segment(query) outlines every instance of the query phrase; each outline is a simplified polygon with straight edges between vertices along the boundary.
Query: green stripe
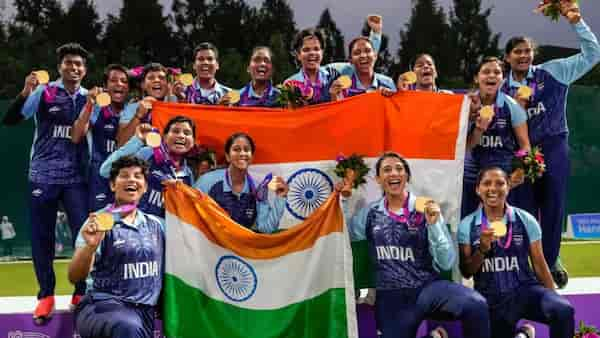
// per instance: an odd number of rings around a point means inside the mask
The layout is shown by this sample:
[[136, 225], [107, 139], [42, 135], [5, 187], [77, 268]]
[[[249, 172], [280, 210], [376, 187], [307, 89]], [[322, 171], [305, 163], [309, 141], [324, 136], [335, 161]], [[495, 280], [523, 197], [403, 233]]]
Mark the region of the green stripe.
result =
[[164, 314], [163, 323], [166, 337], [189, 338], [195, 338], [199, 337], [208, 338], [307, 338], [340, 338], [347, 337], [345, 290], [341, 288], [331, 289], [317, 297], [276, 310], [255, 310], [245, 309], [209, 298], [199, 290], [188, 285], [175, 276], [166, 274], [164, 283]]

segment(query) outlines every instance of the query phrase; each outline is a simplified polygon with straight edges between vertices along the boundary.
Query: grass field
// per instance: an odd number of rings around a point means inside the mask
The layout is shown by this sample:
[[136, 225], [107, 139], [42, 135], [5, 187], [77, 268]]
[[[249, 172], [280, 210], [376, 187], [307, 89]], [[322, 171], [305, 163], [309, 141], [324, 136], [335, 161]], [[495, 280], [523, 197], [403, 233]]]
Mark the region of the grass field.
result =
[[[600, 243], [589, 244], [569, 243], [563, 244], [561, 251], [561, 255], [563, 263], [567, 268], [571, 278], [580, 277], [590, 277], [595, 276], [600, 277]], [[37, 286], [31, 262], [19, 262], [15, 263], [0, 264], [0, 297], [15, 296], [27, 296], [35, 295], [37, 291]], [[71, 293], [73, 288], [69, 283], [67, 279], [67, 269], [68, 261], [63, 260], [55, 262], [55, 270], [57, 282], [55, 291], [57, 295], [67, 295]]]

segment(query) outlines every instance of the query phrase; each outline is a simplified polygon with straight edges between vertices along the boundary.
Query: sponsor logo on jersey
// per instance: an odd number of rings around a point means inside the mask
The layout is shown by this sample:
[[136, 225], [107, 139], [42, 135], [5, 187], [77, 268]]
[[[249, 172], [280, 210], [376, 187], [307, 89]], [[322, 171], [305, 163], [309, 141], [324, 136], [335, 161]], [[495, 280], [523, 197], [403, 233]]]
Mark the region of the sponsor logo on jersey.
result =
[[43, 190], [42, 190], [38, 188], [38, 189], [33, 190], [32, 192], [32, 196], [37, 197], [41, 196], [43, 194]]
[[58, 106], [53, 106], [49, 108], [48, 112], [50, 113], [54, 113], [54, 114], [61, 111], [61, 108]]

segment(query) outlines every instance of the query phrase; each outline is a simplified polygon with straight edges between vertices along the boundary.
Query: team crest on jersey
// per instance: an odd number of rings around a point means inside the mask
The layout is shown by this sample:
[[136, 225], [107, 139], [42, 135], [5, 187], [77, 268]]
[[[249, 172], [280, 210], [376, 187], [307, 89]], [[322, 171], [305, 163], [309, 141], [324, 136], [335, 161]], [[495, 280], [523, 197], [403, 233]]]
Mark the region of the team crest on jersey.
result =
[[507, 125], [507, 120], [502, 118], [498, 118], [495, 123], [498, 128], [505, 128]]
[[61, 108], [58, 106], [53, 106], [49, 108], [48, 112], [51, 113], [56, 114], [56, 113], [61, 111]]
[[43, 194], [43, 190], [42, 190], [38, 188], [38, 189], [33, 190], [32, 192], [32, 196], [37, 197], [39, 197]]
[[302, 220], [309, 216], [312, 212], [320, 207], [327, 199], [333, 190], [333, 183], [331, 179], [327, 174], [320, 170], [315, 168], [305, 168], [297, 171], [292, 174], [287, 181], [289, 187], [289, 191], [287, 196], [286, 203], [287, 210], [296, 218]]
[[522, 234], [514, 234], [512, 238], [512, 242], [513, 241], [515, 245], [520, 246], [523, 244], [524, 238]]
[[215, 274], [217, 285], [225, 297], [230, 300], [236, 302], [244, 302], [251, 298], [255, 293], [258, 283], [257, 275], [255, 269], [248, 263], [239, 257], [231, 255], [226, 255], [221, 257], [216, 265]]
[[98, 201], [104, 201], [106, 198], [107, 197], [106, 194], [102, 193], [101, 193], [97, 195], [96, 195], [95, 199]]
[[107, 131], [113, 131], [115, 128], [115, 126], [111, 124], [107, 124], [104, 126], [104, 130]]

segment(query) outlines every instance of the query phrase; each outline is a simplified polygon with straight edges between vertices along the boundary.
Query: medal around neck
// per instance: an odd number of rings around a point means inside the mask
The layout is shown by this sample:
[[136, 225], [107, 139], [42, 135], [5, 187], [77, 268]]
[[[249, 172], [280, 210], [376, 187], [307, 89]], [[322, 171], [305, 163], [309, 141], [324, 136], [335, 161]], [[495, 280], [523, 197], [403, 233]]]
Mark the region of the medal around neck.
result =
[[145, 139], [146, 143], [149, 147], [156, 148], [160, 146], [161, 144], [162, 139], [160, 134], [156, 131], [152, 131], [147, 133]]
[[487, 120], [491, 120], [494, 116], [495, 114], [494, 110], [492, 106], [491, 106], [488, 105], [481, 108], [479, 113], [480, 117]]
[[402, 74], [401, 77], [402, 78], [404, 83], [411, 85], [416, 83], [417, 79], [417, 76], [415, 72], [410, 71]]
[[39, 70], [34, 72], [39, 83], [40, 84], [47, 84], [49, 81], [49, 75], [47, 71], [45, 70]]
[[503, 237], [505, 236], [507, 232], [507, 228], [506, 224], [502, 221], [495, 221], [490, 223], [489, 227], [494, 230], [494, 235], [497, 237]]
[[239, 102], [240, 100], [240, 95], [239, 91], [236, 91], [235, 90], [228, 92], [226, 95], [230, 98], [229, 103], [231, 104], [235, 104]]
[[415, 210], [418, 212], [423, 213], [425, 212], [425, 208], [427, 204], [428, 203], [432, 201], [433, 201], [433, 199], [429, 197], [419, 196], [420, 197], [416, 197], [415, 204]]
[[111, 98], [109, 94], [105, 92], [98, 94], [95, 99], [96, 100], [96, 104], [100, 107], [105, 107], [110, 105], [111, 103]]
[[343, 75], [339, 77], [338, 80], [342, 88], [343, 89], [347, 89], [351, 87], [352, 85], [352, 81], [349, 76]]
[[193, 75], [189, 73], [184, 73], [179, 76], [178, 79], [184, 86], [188, 86], [192, 85], [193, 81]]
[[115, 220], [114, 222], [114, 217], [112, 213], [108, 212], [101, 212], [96, 214], [96, 222], [98, 227], [98, 231], [110, 231], [113, 227]]
[[532, 91], [530, 87], [526, 86], [520, 86], [517, 92], [517, 97], [520, 98], [524, 99], [528, 99], [531, 97], [532, 93]]

